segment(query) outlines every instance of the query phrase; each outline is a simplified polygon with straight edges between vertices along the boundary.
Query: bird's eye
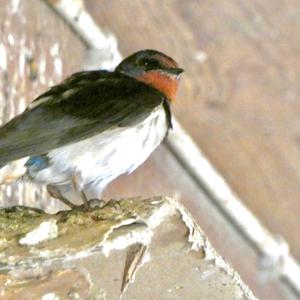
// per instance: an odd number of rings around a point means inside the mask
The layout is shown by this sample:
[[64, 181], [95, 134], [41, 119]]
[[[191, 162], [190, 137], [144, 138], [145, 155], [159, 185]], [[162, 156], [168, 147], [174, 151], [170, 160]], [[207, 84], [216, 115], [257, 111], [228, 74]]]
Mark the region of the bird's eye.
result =
[[154, 59], [145, 58], [143, 59], [142, 59], [138, 61], [138, 65], [143, 66], [149, 68], [156, 68], [160, 67], [160, 65], [158, 61]]
[[137, 61], [137, 64], [141, 66], [148, 66], [149, 64], [149, 60], [147, 59], [141, 59]]

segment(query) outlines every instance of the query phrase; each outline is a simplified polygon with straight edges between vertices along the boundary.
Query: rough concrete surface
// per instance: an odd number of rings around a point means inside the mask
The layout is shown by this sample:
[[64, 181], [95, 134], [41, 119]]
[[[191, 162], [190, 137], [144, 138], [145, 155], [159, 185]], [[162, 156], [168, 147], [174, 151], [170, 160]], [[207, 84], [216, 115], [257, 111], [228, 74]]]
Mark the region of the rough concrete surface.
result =
[[0, 216], [0, 299], [126, 299], [256, 299], [232, 269], [214, 250], [199, 227], [184, 207], [173, 199], [157, 197], [144, 200], [137, 198], [118, 200], [112, 200], [102, 208], [80, 208], [70, 211], [61, 211], [55, 214], [48, 214], [40, 210], [25, 207], [1, 208]]

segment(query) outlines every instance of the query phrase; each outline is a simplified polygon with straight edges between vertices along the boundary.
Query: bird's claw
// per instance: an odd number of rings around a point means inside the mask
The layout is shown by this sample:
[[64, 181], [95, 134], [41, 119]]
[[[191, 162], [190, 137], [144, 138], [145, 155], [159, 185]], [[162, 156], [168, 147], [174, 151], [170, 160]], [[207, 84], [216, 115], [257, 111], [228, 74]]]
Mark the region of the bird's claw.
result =
[[91, 200], [87, 200], [83, 205], [80, 206], [85, 210], [101, 209], [104, 208], [107, 204], [107, 202], [103, 200], [99, 199], [89, 199]]

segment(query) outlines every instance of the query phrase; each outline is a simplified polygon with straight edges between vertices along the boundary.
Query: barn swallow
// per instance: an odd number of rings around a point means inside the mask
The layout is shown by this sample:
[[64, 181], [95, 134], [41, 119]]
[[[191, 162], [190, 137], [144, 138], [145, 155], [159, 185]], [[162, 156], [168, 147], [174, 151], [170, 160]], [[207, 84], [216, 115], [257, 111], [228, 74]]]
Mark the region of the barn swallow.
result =
[[175, 97], [180, 77], [183, 71], [171, 57], [155, 50], [144, 50], [134, 53], [125, 59], [111, 72], [102, 70], [86, 71], [75, 73], [61, 83], [55, 86], [35, 99], [22, 114], [15, 117], [0, 129], [0, 165], [3, 166], [12, 161], [25, 157], [29, 157], [25, 164], [27, 178], [34, 182], [46, 184], [51, 195], [63, 201], [73, 208], [72, 202], [65, 198], [58, 188], [63, 185], [71, 186], [84, 195], [89, 194], [93, 198], [98, 198], [106, 185], [121, 174], [130, 173], [143, 163], [167, 135], [168, 130], [172, 127], [170, 105]]

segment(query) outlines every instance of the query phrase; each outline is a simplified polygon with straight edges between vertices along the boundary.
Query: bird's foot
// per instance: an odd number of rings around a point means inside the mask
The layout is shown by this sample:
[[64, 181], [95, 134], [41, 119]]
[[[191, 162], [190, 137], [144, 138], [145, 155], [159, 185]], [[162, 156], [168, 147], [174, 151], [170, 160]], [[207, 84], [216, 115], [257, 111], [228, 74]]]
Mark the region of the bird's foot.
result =
[[80, 195], [83, 202], [83, 204], [79, 205], [74, 204], [62, 195], [59, 189], [55, 186], [51, 185], [47, 185], [47, 189], [51, 197], [52, 197], [59, 200], [72, 209], [79, 209], [88, 211], [91, 210], [96, 209], [100, 209], [106, 206], [108, 202], [104, 200], [98, 199], [89, 199], [83, 191], [80, 192]]
[[108, 203], [104, 200], [100, 199], [91, 199], [86, 201], [85, 201], [83, 205], [82, 206], [83, 209], [88, 210], [96, 209], [100, 209], [104, 208], [107, 204]]
[[92, 199], [88, 201], [91, 208], [99, 208], [101, 209], [105, 207], [110, 206], [119, 209], [121, 209], [121, 205], [119, 201], [117, 200], [112, 199], [108, 200], [98, 199]]

